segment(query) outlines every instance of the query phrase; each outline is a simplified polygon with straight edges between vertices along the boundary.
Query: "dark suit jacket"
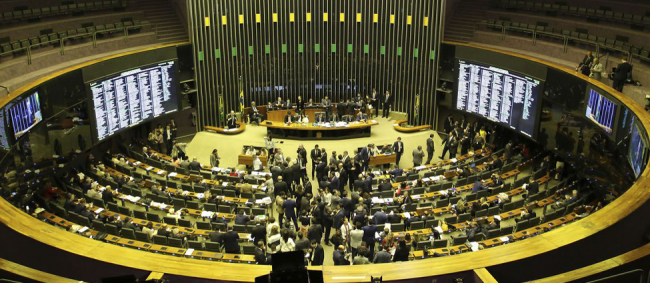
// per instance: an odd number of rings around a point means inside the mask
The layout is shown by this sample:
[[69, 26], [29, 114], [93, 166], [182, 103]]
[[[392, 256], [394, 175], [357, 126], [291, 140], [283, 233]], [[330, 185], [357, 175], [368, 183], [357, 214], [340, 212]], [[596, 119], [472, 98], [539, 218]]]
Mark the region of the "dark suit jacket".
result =
[[312, 250], [311, 258], [312, 266], [319, 266], [323, 264], [324, 260], [324, 251], [323, 247], [319, 244], [317, 247]]
[[378, 225], [383, 224], [385, 224], [387, 220], [387, 215], [386, 213], [382, 211], [379, 211], [374, 214], [374, 223]]
[[617, 66], [615, 74], [615, 79], [619, 80], [623, 80], [627, 79], [628, 73], [630, 73], [632, 70], [632, 65], [627, 62], [623, 63], [621, 63]]
[[311, 152], [311, 158], [313, 162], [316, 158], [320, 158], [322, 156], [321, 154], [321, 150], [319, 149], [312, 149]]
[[291, 118], [291, 123], [297, 122], [296, 121], [296, 119], [290, 115], [285, 115], [284, 119], [284, 123], [289, 123], [289, 119]]
[[238, 233], [233, 231], [230, 231], [226, 233], [221, 236], [224, 248], [226, 253], [232, 253], [239, 254], [240, 252], [240, 248], [238, 243], [239, 237]]
[[334, 265], [349, 265], [350, 263], [346, 258], [345, 260], [344, 254], [343, 254], [337, 250], [336, 249], [333, 253], [333, 259]]
[[390, 105], [388, 106], [392, 105], [394, 96], [395, 95], [391, 94], [389, 95], [387, 99], [385, 93], [382, 97], [382, 101], [384, 105]]
[[287, 217], [291, 217], [296, 215], [296, 211], [297, 205], [296, 201], [292, 199], [288, 199], [283, 202], [282, 206], [285, 210], [285, 214]]
[[267, 263], [267, 261], [266, 252], [258, 247], [256, 247], [255, 250], [254, 254], [255, 260], [257, 263], [263, 265]]
[[[210, 241], [215, 242], [221, 242], [222, 238], [221, 240], [222, 233], [218, 232], [214, 231], [216, 232], [210, 232], [209, 235]], [[161, 231], [159, 231], [158, 233], [159, 235]]]
[[[393, 147], [393, 151], [396, 153], [403, 154], [404, 150], [404, 146], [403, 143], [404, 142], [396, 142], [398, 141], [394, 142]], [[398, 150], [398, 143], [400, 144], [399, 152]]]
[[319, 224], [314, 224], [309, 227], [307, 232], [307, 236], [310, 241], [313, 240], [317, 240], [315, 241], [320, 242], [322, 238], [323, 230], [322, 226]]
[[427, 152], [433, 152], [435, 150], [434, 141], [433, 143], [433, 138], [428, 138], [426, 144], [427, 142]]
[[257, 244], [258, 241], [266, 241], [266, 229], [264, 225], [256, 225], [252, 230], [251, 235], [254, 241], [254, 244]]
[[360, 153], [359, 152], [360, 160], [360, 161], [364, 162], [369, 161], [369, 153], [367, 147], [363, 147]]
[[382, 250], [376, 254], [374, 258], [373, 263], [390, 263], [392, 258], [392, 255], [388, 252], [384, 250]]
[[286, 167], [282, 172], [283, 181], [287, 182], [288, 184], [293, 182], [294, 180], [293, 171], [291, 167]]
[[288, 193], [288, 188], [287, 183], [283, 181], [279, 181], [274, 184], [274, 193], [277, 195], [279, 195], [281, 191], [282, 192]]

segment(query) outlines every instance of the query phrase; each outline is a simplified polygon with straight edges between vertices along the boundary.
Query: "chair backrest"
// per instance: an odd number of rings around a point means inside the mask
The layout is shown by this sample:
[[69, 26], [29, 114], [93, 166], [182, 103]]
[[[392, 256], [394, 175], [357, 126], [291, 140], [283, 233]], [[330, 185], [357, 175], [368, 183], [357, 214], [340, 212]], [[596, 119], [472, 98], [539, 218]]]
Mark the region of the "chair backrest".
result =
[[449, 216], [451, 217], [447, 217], [443, 220], [448, 223], [453, 224], [457, 223], [457, 217], [455, 216]]
[[118, 207], [117, 213], [118, 212], [125, 215], [130, 216], [132, 216], [132, 210], [127, 207]]
[[233, 226], [233, 231], [238, 232], [245, 232], [246, 230], [245, 225], [235, 224]]
[[454, 238], [453, 239], [453, 244], [451, 244], [455, 246], [457, 245], [461, 245], [467, 242], [467, 236], [458, 236]]
[[443, 199], [445, 200], [440, 200], [436, 201], [436, 208], [439, 208], [444, 207], [449, 205], [449, 199]]
[[154, 235], [152, 239], [154, 244], [165, 245], [167, 245], [167, 238], [163, 236], [159, 235]]
[[192, 228], [192, 222], [190, 220], [184, 219], [178, 219], [178, 225], [182, 226], [183, 227]]
[[243, 254], [250, 255], [254, 255], [255, 251], [255, 246], [251, 245], [243, 245]]
[[501, 235], [501, 230], [497, 228], [498, 229], [494, 229], [488, 230], [487, 235], [486, 234], [487, 239], [490, 239], [498, 237]]
[[210, 222], [204, 221], [196, 221], [196, 227], [197, 229], [208, 230], [212, 230], [212, 227]]
[[122, 228], [120, 232], [121, 236], [130, 239], [135, 240], [136, 238], [136, 236], [134, 230], [130, 228]]
[[395, 232], [404, 231], [404, 224], [402, 223], [395, 223], [391, 225], [391, 231]]
[[135, 231], [135, 234], [136, 240], [144, 242], [150, 242], [149, 235], [146, 233], [139, 231]]
[[438, 219], [428, 219], [427, 221], [426, 219], [425, 225], [427, 228], [434, 227], [438, 227], [440, 222]]
[[484, 210], [477, 211], [475, 216], [478, 218], [479, 217], [483, 217], [488, 215], [488, 210], [486, 209], [482, 209]]
[[227, 205], [219, 205], [218, 208], [218, 212], [223, 213], [231, 213], [232, 211], [232, 207]]
[[505, 236], [506, 235], [512, 234], [514, 229], [514, 226], [507, 226], [509, 227], [505, 227], [501, 228], [501, 235]]
[[204, 241], [205, 247], [205, 249], [208, 251], [215, 252], [219, 252], [221, 251], [221, 247], [219, 243], [215, 242], [207, 241], [205, 243]]
[[206, 211], [217, 212], [217, 205], [212, 203], [206, 203], [204, 204], [203, 205], [203, 210]]
[[426, 250], [433, 245], [431, 241], [419, 241], [416, 246], [417, 250]]
[[205, 249], [202, 242], [190, 240], [187, 241], [188, 245], [188, 248], [191, 248], [197, 250], [203, 250]]
[[164, 222], [167, 224], [172, 225], [177, 225], [177, 219], [175, 217], [165, 216], [164, 218]]
[[469, 221], [471, 219], [471, 215], [470, 213], [466, 213], [464, 214], [458, 215], [458, 218], [457, 222], [462, 222]]
[[422, 229], [424, 228], [424, 221], [415, 221], [410, 224], [410, 228], [411, 230]]
[[493, 207], [488, 208], [487, 215], [492, 216], [499, 214], [499, 209], [501, 209], [497, 206]]
[[143, 219], [147, 219], [147, 215], [146, 211], [134, 210], [133, 211], [133, 216], [136, 218]]
[[106, 233], [116, 236], [120, 235], [119, 234], [119, 232], [117, 226], [113, 224], [106, 224], [105, 227]]
[[181, 239], [175, 238], [169, 238], [167, 239], [168, 245], [175, 247], [181, 247], [183, 246], [182, 241]]
[[517, 231], [519, 231], [527, 229], [529, 226], [529, 221], [527, 220], [523, 220], [516, 223], [516, 225]]
[[160, 218], [158, 214], [149, 212], [147, 214], [147, 220], [154, 222], [160, 222]]
[[441, 239], [439, 240], [434, 240], [433, 244], [433, 248], [442, 248], [447, 247], [448, 243], [448, 240], [446, 239]]
[[177, 198], [173, 198], [172, 200], [174, 208], [177, 210], [178, 210], [185, 207], [185, 200], [183, 199]]

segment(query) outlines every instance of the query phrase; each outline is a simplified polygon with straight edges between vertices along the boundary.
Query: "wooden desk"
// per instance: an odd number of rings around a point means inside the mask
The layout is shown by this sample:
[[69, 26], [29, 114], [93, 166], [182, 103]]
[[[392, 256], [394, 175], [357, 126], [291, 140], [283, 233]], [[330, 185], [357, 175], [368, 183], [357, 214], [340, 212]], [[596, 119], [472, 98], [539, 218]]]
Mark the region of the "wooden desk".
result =
[[[251, 155], [240, 154], [239, 156], [238, 154], [238, 164], [252, 166], [253, 164], [253, 156]], [[263, 166], [267, 166], [267, 161], [268, 159], [266, 155], [260, 155], [259, 158], [262, 163]]]
[[229, 135], [233, 135], [238, 134], [244, 131], [247, 125], [243, 122], [237, 121], [237, 128], [231, 129], [213, 126], [204, 126], [204, 130], [209, 131], [213, 131], [217, 133]]
[[366, 137], [370, 136], [372, 126], [378, 125], [377, 121], [357, 122], [352, 122], [346, 127], [324, 127], [311, 124], [300, 124], [296, 123], [290, 124], [286, 124], [282, 122], [277, 122], [265, 120], [259, 125], [267, 128], [267, 133], [277, 138], [306, 139], [318, 139], [316, 140], [351, 138]]
[[[266, 112], [266, 120], [277, 122], [284, 122], [284, 117], [287, 115], [287, 111], [291, 111], [291, 115], [296, 115], [295, 109], [287, 110], [289, 109], [282, 109], [280, 110], [273, 110]], [[325, 112], [325, 109], [321, 107], [306, 107], [304, 112], [308, 117], [310, 121], [315, 121], [315, 114], [321, 112]], [[333, 104], [331, 113], [336, 111], [336, 105]], [[354, 114], [356, 115], [357, 110]]]
[[236, 254], [223, 254], [222, 261], [227, 262], [248, 263], [255, 263], [254, 255]]
[[116, 243], [123, 246], [133, 248], [140, 250], [148, 250], [150, 249], [152, 245], [148, 243], [134, 240], [125, 238], [120, 238]]
[[186, 255], [186, 257], [191, 258], [196, 258], [208, 260], [218, 260], [222, 259], [223, 255], [222, 253], [213, 252], [200, 250], [194, 250], [190, 255]]
[[431, 125], [424, 125], [408, 127], [401, 126], [401, 124], [407, 123], [409, 121], [407, 120], [397, 120], [393, 125], [393, 126], [396, 131], [410, 133], [425, 130], [431, 129]]
[[157, 253], [165, 254], [169, 255], [178, 256], [184, 256], [187, 250], [183, 248], [172, 247], [170, 246], [157, 245], [153, 244], [149, 250], [150, 251]]
[[369, 164], [371, 166], [379, 165], [390, 164], [396, 163], [396, 154], [379, 154], [381, 155], [372, 156], [370, 157]]

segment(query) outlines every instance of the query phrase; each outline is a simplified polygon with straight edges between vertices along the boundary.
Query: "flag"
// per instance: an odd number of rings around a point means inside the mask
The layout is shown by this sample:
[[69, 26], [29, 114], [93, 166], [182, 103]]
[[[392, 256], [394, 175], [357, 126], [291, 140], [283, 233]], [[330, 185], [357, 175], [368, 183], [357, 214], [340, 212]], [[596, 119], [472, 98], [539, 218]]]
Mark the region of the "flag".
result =
[[240, 112], [243, 113], [244, 109], [244, 97], [243, 80], [241, 76], [239, 78], [239, 91], [240, 89], [239, 96], [240, 108]]
[[419, 124], [419, 112], [420, 102], [420, 98], [419, 94], [416, 94], [415, 99], [415, 104], [414, 117], [414, 121], [411, 123], [414, 125]]
[[219, 97], [219, 105], [220, 121], [224, 122], [225, 120], [225, 113], [223, 99], [223, 95], [220, 94]]

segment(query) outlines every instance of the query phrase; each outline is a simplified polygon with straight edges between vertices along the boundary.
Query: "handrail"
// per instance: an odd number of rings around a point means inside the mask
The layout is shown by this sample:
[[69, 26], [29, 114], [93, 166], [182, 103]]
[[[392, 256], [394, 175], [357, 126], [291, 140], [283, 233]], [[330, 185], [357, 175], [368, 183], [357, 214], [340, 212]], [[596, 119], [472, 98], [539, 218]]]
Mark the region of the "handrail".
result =
[[603, 281], [619, 277], [630, 274], [636, 273], [640, 273], [639, 282], [639, 283], [643, 283], [643, 276], [645, 272], [641, 269], [634, 269], [636, 270], [632, 270], [625, 272], [602, 278], [591, 281], [586, 282], [589, 283], [594, 283]]
[[[309, 267], [324, 271], [327, 277], [333, 274], [367, 274], [380, 268], [388, 280], [399, 280], [409, 278], [426, 277], [465, 271], [490, 266], [500, 265], [558, 251], [604, 230], [632, 214], [650, 199], [650, 191], [646, 189], [650, 172], [650, 167], [646, 167], [642, 174], [629, 190], [606, 206], [581, 220], [579, 225], [569, 225], [557, 228], [524, 241], [515, 242], [504, 246], [491, 248], [478, 252], [410, 262], [367, 266], [337, 266]], [[68, 232], [36, 220], [0, 198], [0, 222], [17, 232], [67, 253], [101, 262], [124, 266], [128, 268], [158, 271], [163, 270], [174, 275], [200, 277], [234, 281], [250, 281], [255, 275], [268, 274], [270, 267], [266, 266], [252, 265], [241, 268], [233, 268], [232, 264], [177, 258], [170, 262], [168, 255], [146, 254], [106, 244], [86, 238], [75, 238], [73, 243], [61, 240], [70, 236]], [[593, 84], [606, 91], [615, 99], [628, 106], [642, 124], [644, 129], [650, 129], [650, 114], [645, 112], [642, 106], [603, 83], [592, 79], [563, 66], [520, 54], [502, 51], [492, 48], [474, 46], [467, 44], [453, 43], [458, 46], [468, 46], [520, 58], [546, 65]], [[12, 92], [6, 99], [0, 100], [0, 105], [4, 105], [40, 83], [81, 67], [74, 66], [33, 82]], [[348, 282], [360, 282], [360, 279], [351, 278]], [[88, 62], [80, 66], [87, 66], [92, 63]]]
[[[505, 34], [506, 30], [519, 30], [531, 33], [532, 35], [532, 45], [536, 45], [537, 39], [537, 34], [542, 34], [547, 35], [558, 38], [563, 39], [563, 52], [567, 54], [567, 47], [569, 41], [573, 41], [585, 43], [596, 46], [596, 57], [598, 57], [600, 53], [600, 49], [608, 46], [602, 45], [599, 42], [591, 40], [576, 37], [568, 36], [561, 34], [550, 32], [542, 31], [538, 31], [535, 29], [523, 28], [519, 27], [507, 26], [500, 24], [494, 23], [490, 23], [486, 21], [481, 21], [475, 23], [478, 25], [484, 25], [487, 27], [497, 27], [501, 28], [501, 39], [505, 41]], [[616, 48], [609, 48], [605, 48], [607, 49], [614, 50], [626, 54], [628, 60], [630, 60], [632, 56], [631, 52], [622, 49]]]

